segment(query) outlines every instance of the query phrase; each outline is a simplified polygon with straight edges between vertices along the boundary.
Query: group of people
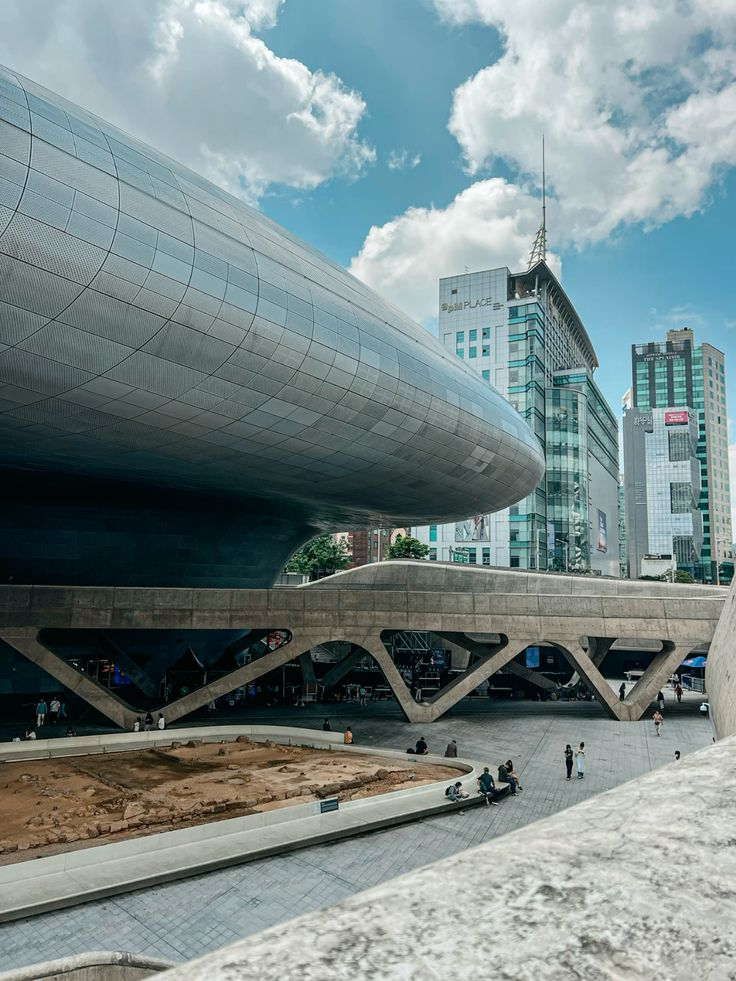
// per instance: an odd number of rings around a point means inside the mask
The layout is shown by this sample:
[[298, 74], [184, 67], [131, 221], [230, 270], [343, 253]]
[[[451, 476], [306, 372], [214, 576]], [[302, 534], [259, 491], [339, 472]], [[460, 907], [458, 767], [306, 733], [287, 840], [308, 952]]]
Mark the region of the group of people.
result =
[[[425, 737], [421, 736], [417, 741], [414, 748], [407, 748], [406, 753], [412, 755], [427, 755], [429, 752], [428, 744]], [[453, 737], [447, 745], [444, 754], [444, 758], [457, 758], [458, 754], [458, 749], [456, 740]]]
[[566, 780], [571, 781], [574, 763], [578, 779], [583, 779], [585, 775], [586, 765], [585, 743], [581, 740], [577, 750], [573, 750], [570, 744], [565, 745], [564, 758], [566, 770]]
[[[496, 806], [498, 797], [503, 796], [502, 791], [498, 788], [489, 768], [485, 766], [482, 774], [477, 779], [477, 786], [479, 795], [484, 798], [486, 806]], [[510, 788], [511, 796], [517, 796], [523, 789], [511, 759], [498, 765], [498, 782], [507, 784]], [[462, 781], [457, 781], [446, 789], [445, 795], [450, 801], [459, 802], [468, 799], [470, 795], [463, 789]]]
[[166, 726], [165, 718], [162, 713], [158, 713], [158, 718], [155, 722], [152, 714], [149, 710], [142, 721], [138, 716], [133, 726], [133, 732], [147, 731], [152, 731], [155, 727], [159, 730], [164, 730]]

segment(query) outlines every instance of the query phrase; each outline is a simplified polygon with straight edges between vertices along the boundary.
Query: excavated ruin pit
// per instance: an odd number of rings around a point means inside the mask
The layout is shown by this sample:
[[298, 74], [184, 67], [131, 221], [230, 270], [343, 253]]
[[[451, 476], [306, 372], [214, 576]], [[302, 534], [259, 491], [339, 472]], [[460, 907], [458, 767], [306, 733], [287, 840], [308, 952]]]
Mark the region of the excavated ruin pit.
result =
[[236, 742], [204, 743], [197, 741], [134, 751], [3, 764], [0, 780], [0, 865], [96, 845], [332, 797], [347, 801], [457, 777], [457, 770], [440, 765], [407, 763], [375, 756], [252, 742], [241, 736]]

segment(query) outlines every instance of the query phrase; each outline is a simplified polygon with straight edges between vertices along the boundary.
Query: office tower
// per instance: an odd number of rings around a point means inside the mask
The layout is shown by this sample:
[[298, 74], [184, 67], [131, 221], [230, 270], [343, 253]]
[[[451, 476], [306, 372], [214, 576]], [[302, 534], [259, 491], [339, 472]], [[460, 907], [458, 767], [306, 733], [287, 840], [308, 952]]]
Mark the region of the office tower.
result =
[[414, 528], [414, 534], [430, 546], [430, 559], [531, 569], [569, 570], [618, 576], [620, 572], [618, 520], [618, 422], [592, 378], [598, 363], [592, 343], [574, 307], [543, 257], [524, 273], [513, 273], [506, 267], [440, 279], [439, 337], [445, 346], [470, 365], [509, 400], [534, 431], [545, 452], [547, 472], [533, 492], [516, 505], [494, 513], [478, 514], [457, 522]]
[[688, 327], [667, 332], [665, 341], [632, 345], [632, 384], [630, 407], [624, 410], [624, 460], [628, 558], [631, 577], [637, 577], [652, 569], [652, 562], [668, 563], [691, 573], [697, 581], [718, 582], [720, 564], [732, 557], [732, 540], [728, 455], [725, 362], [723, 353], [707, 343], [695, 346], [693, 333]]

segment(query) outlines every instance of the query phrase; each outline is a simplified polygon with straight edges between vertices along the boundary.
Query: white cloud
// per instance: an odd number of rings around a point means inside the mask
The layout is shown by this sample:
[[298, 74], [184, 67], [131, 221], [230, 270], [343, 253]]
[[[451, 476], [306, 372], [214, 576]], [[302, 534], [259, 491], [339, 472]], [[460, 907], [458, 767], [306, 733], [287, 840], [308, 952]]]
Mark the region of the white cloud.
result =
[[397, 170], [402, 171], [415, 169], [421, 162], [422, 158], [420, 152], [410, 156], [408, 149], [392, 150], [387, 159], [387, 165], [390, 170]]
[[[350, 271], [415, 317], [423, 321], [437, 312], [437, 282], [440, 277], [463, 272], [466, 265], [472, 270], [504, 265], [525, 268], [532, 241], [540, 220], [539, 200], [499, 177], [475, 183], [456, 197], [447, 208], [414, 208], [380, 227], [371, 228], [358, 255], [352, 261]], [[557, 267], [557, 260], [551, 256], [550, 262]]]
[[537, 0], [434, 0], [438, 13], [452, 24], [480, 21], [498, 30], [504, 50], [499, 60], [478, 72], [455, 91], [449, 128], [460, 144], [469, 173], [477, 174], [499, 157], [521, 172], [539, 179], [541, 134], [546, 136], [549, 177], [560, 203], [564, 225], [554, 230], [559, 242], [576, 244], [601, 238], [622, 224], [637, 222], [653, 225], [696, 211], [706, 202], [708, 190], [724, 167], [736, 164], [736, 4], [725, 1], [715, 5], [703, 0], [549, 0], [541, 5]]
[[[438, 13], [450, 26], [478, 22], [497, 29], [502, 51], [498, 60], [477, 72], [455, 90], [449, 126], [461, 149], [468, 174], [478, 181], [444, 208], [411, 209], [380, 228], [371, 228], [352, 270], [418, 317], [434, 307], [437, 274], [448, 274], [467, 263], [476, 268], [498, 263], [514, 266], [530, 247], [538, 221], [538, 205], [530, 196], [531, 187], [541, 185], [541, 137], [545, 135], [551, 199], [548, 206], [550, 240], [565, 250], [605, 238], [621, 226], [637, 223], [649, 228], [706, 206], [709, 192], [726, 167], [736, 165], [736, 3], [731, 0], [433, 0]], [[516, 196], [483, 179], [498, 158], [511, 170], [521, 189]], [[470, 202], [482, 201], [480, 214], [467, 207]]]
[[338, 174], [354, 175], [375, 156], [374, 150], [357, 136], [357, 128], [366, 107], [362, 98], [333, 75], [311, 70], [297, 60], [279, 57], [253, 32], [274, 25], [282, 0], [99, 0], [92, 7], [88, 0], [6, 0], [0, 6], [0, 61], [98, 114], [244, 197], [254, 199], [273, 183], [309, 189]]

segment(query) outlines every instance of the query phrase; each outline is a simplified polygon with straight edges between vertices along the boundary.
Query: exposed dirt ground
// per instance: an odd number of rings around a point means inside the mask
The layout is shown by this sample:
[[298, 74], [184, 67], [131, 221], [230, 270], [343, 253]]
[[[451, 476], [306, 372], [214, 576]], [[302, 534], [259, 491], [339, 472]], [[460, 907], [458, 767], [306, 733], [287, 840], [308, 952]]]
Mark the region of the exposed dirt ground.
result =
[[455, 777], [458, 771], [439, 765], [413, 765], [378, 757], [251, 742], [240, 736], [237, 742], [204, 744], [197, 741], [137, 751], [0, 764], [0, 865], [110, 842], [331, 797], [346, 801]]

